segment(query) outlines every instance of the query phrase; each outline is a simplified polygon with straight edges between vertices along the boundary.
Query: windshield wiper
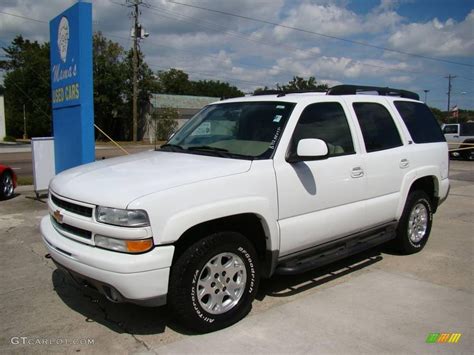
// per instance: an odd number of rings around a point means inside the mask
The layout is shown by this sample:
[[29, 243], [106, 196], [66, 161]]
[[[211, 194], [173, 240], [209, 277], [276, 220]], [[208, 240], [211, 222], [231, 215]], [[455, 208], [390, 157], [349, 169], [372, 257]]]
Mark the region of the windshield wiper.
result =
[[173, 144], [163, 144], [165, 145], [161, 145], [157, 150], [169, 150], [173, 152], [177, 151], [181, 151], [185, 149], [179, 145]]
[[206, 150], [220, 152], [228, 152], [228, 150], [227, 149], [215, 147], [203, 145], [204, 146], [196, 146], [188, 147], [187, 150], [192, 150], [190, 151], [197, 150]]
[[187, 148], [188, 151], [197, 152], [195, 151], [210, 153], [223, 157], [227, 157], [228, 151], [227, 149], [220, 148], [203, 145], [204, 146], [192, 146]]
[[202, 146], [196, 146], [188, 147], [187, 150], [190, 151], [200, 151], [205, 152], [214, 153], [219, 156], [224, 157], [237, 158], [253, 160], [255, 158], [251, 156], [234, 153], [229, 152], [227, 149], [209, 146], [204, 145]]

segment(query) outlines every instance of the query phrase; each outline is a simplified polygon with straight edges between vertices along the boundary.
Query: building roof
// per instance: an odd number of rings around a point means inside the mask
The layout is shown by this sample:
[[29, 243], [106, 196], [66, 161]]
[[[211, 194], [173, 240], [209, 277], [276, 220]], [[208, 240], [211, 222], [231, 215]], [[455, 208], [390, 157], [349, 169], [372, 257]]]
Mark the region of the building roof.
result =
[[154, 94], [152, 94], [152, 97], [150, 101], [153, 107], [156, 108], [170, 107], [180, 109], [200, 109], [205, 106], [213, 102], [221, 100], [219, 97], [193, 96], [183, 95]]

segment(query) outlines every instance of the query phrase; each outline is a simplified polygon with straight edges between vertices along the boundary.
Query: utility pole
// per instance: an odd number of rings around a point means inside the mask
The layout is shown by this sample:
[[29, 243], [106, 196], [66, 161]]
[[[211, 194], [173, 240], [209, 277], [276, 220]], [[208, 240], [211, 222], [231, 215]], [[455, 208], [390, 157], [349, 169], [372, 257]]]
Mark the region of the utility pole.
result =
[[132, 77], [133, 84], [132, 105], [133, 127], [133, 142], [137, 141], [138, 112], [138, 49], [138, 23], [139, 9], [138, 9], [140, 1], [139, 0], [135, 0], [134, 3], [133, 18], [134, 16], [133, 27], [133, 58], [132, 62], [133, 70], [133, 79]]
[[142, 27], [139, 23], [139, 16], [140, 14], [139, 7], [144, 4], [142, 0], [126, 0], [130, 7], [132, 7], [133, 27], [131, 33], [133, 40], [133, 53], [132, 62], [133, 72], [132, 83], [133, 87], [132, 100], [132, 136], [133, 142], [136, 142], [138, 137], [137, 133], [138, 127], [138, 95], [139, 91], [138, 82], [138, 71], [139, 67], [138, 48], [138, 44], [139, 40], [149, 36], [149, 34], [144, 31]]
[[452, 87], [451, 82], [452, 79], [456, 78], [456, 76], [450, 74], [446, 77], [448, 80], [448, 93], [447, 91], [448, 99], [447, 107], [448, 117], [448, 121], [449, 123], [450, 115], [450, 101], [451, 91]]
[[27, 135], [26, 120], [26, 113], [25, 104], [23, 104], [23, 116], [24, 120], [23, 120], [24, 125], [23, 134], [23, 139], [27, 139]]

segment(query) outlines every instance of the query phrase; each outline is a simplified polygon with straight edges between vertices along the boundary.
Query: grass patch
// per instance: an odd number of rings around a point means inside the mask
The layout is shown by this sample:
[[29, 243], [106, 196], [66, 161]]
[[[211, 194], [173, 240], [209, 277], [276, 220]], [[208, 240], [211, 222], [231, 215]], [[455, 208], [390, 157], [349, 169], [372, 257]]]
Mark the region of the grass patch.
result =
[[33, 185], [33, 176], [20, 176], [18, 177], [17, 178], [17, 185], [20, 186], [29, 185]]

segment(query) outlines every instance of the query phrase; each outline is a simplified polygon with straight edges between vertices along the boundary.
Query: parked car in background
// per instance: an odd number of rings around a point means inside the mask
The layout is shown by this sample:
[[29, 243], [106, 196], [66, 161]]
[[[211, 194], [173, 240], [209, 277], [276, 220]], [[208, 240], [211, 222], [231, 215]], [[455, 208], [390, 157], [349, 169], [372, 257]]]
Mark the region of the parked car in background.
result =
[[12, 197], [14, 193], [14, 189], [16, 188], [17, 180], [16, 174], [14, 172], [10, 167], [0, 164], [0, 200], [8, 199]]
[[450, 151], [453, 151], [458, 154], [462, 158], [467, 160], [472, 158], [472, 156], [474, 153], [474, 122], [467, 122], [465, 123], [447, 124], [443, 126], [443, 132], [447, 142], [449, 146]]

